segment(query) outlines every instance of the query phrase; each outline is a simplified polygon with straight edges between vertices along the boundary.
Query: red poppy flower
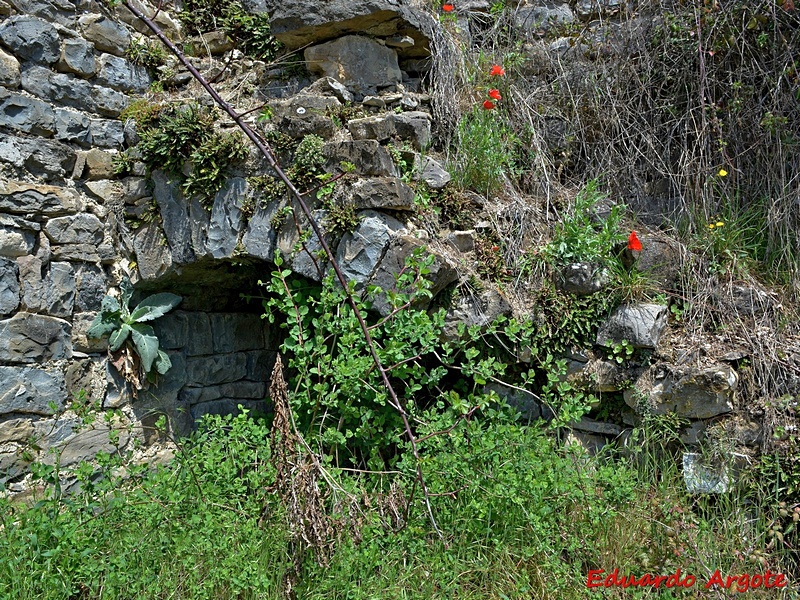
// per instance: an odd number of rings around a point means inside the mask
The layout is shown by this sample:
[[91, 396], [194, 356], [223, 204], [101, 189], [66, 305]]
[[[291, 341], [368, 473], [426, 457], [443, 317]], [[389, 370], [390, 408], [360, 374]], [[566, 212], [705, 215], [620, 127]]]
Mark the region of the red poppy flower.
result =
[[629, 237], [628, 242], [628, 249], [632, 251], [642, 251], [642, 246], [641, 242], [637, 236], [635, 231], [632, 231]]
[[491, 68], [490, 72], [490, 76], [503, 76], [505, 75], [505, 71], [501, 66], [497, 65], [493, 65]]
[[492, 246], [492, 251], [497, 252], [500, 250], [499, 246], [495, 245]]
[[450, 3], [446, 3], [442, 5], [442, 11], [448, 13], [452, 12], [454, 9], [454, 5]]
[[485, 100], [483, 104], [484, 109], [489, 110], [495, 108], [495, 104], [489, 100]]
[[497, 89], [490, 89], [488, 93], [489, 97], [493, 99], [498, 101], [502, 98], [499, 90]]

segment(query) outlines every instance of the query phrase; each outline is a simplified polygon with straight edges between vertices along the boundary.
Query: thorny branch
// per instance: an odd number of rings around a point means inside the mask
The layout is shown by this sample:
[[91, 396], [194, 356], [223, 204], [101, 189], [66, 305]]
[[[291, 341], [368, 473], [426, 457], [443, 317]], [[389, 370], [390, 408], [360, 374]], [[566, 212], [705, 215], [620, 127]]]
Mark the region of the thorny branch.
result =
[[280, 166], [268, 143], [259, 136], [242, 118], [214, 89], [195, 67], [188, 62], [182, 52], [164, 34], [157, 25], [128, 0], [123, 0], [122, 4], [147, 26], [178, 59], [182, 64], [255, 145], [260, 152], [264, 156], [299, 204], [330, 263], [352, 309], [358, 321], [373, 360], [380, 373], [384, 385], [390, 397], [390, 402], [402, 417], [406, 434], [409, 440], [416, 463], [417, 479], [422, 490], [430, 522], [440, 538], [444, 541], [444, 537], [435, 519], [430, 502], [430, 496], [421, 467], [421, 461], [417, 446], [417, 441], [409, 423], [408, 416], [389, 380], [387, 371], [382, 364], [378, 355], [368, 327], [352, 295], [342, 272], [320, 228], [302, 195], [289, 179], [285, 172]]

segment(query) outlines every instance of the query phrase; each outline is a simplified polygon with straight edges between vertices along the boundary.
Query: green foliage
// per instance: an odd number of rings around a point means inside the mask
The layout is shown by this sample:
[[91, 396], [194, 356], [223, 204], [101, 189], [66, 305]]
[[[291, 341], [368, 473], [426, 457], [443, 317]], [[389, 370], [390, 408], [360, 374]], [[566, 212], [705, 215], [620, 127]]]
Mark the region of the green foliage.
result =
[[596, 180], [588, 183], [584, 189], [577, 195], [574, 205], [555, 227], [553, 239], [542, 251], [542, 255], [553, 264], [560, 266], [575, 262], [590, 262], [605, 266], [610, 266], [617, 260], [614, 254], [615, 246], [625, 238], [620, 229], [624, 206], [617, 204], [612, 206], [608, 215], [600, 219], [597, 215], [597, 204], [607, 198], [606, 194], [598, 190], [598, 184]]
[[497, 112], [484, 110], [482, 106], [465, 115], [458, 124], [458, 139], [448, 160], [448, 169], [456, 185], [463, 189], [469, 189], [479, 193], [489, 195], [499, 190], [507, 174], [513, 170], [515, 159], [513, 150], [515, 137], [504, 120], [497, 117]]
[[[210, 208], [215, 194], [222, 188], [232, 166], [244, 160], [247, 155], [247, 147], [240, 132], [226, 133], [215, 131], [216, 111], [196, 104], [154, 108], [138, 106], [128, 114], [136, 119], [141, 140], [139, 147], [143, 161], [150, 170], [160, 169], [169, 175], [182, 179], [184, 192], [190, 196], [197, 196], [206, 207]], [[188, 176], [183, 174], [186, 164], [190, 167]]]
[[[269, 464], [269, 428], [264, 422], [244, 414], [234, 417], [206, 417], [198, 433], [183, 442], [175, 460], [170, 465], [149, 470], [146, 465], [127, 464], [123, 457], [100, 455], [98, 468], [83, 462], [70, 473], [56, 465], [38, 464], [34, 470], [42, 491], [31, 507], [0, 498], [0, 570], [0, 598], [36, 598], [40, 600], [66, 600], [70, 598], [91, 598], [102, 600], [131, 598], [203, 600], [278, 598], [281, 577], [288, 567], [287, 532], [282, 523], [280, 508], [266, 490], [274, 483], [274, 470]], [[58, 477], [77, 477], [81, 490], [69, 496], [58, 494]], [[272, 516], [266, 529], [259, 524], [266, 506]]]
[[315, 188], [326, 174], [323, 168], [326, 162], [322, 149], [325, 142], [321, 137], [314, 134], [310, 134], [305, 136], [296, 147], [292, 164], [286, 171], [287, 175], [300, 192], [305, 192]]
[[186, 0], [178, 17], [189, 30], [195, 34], [221, 29], [235, 42], [239, 50], [249, 56], [262, 60], [271, 61], [277, 56], [283, 46], [271, 34], [269, 16], [265, 13], [251, 14], [247, 12], [239, 1], [221, 3], [214, 0]]
[[160, 293], [150, 296], [143, 300], [132, 310], [128, 307], [134, 289], [126, 277], [120, 284], [121, 294], [120, 300], [113, 296], [108, 295], [103, 298], [100, 312], [95, 318], [87, 331], [87, 336], [91, 338], [109, 337], [109, 348], [113, 353], [127, 343], [132, 345], [140, 359], [143, 370], [148, 375], [153, 368], [158, 373], [163, 375], [172, 367], [171, 362], [167, 354], [159, 348], [159, 342], [151, 325], [146, 323], [162, 316], [179, 304], [182, 298], [171, 293]]
[[126, 52], [126, 56], [133, 64], [140, 65], [146, 68], [152, 77], [157, 78], [158, 68], [166, 63], [167, 54], [162, 45], [159, 41], [152, 41], [146, 38], [139, 40], [132, 40]]
[[346, 202], [326, 202], [325, 207], [328, 212], [325, 221], [326, 229], [336, 235], [338, 234], [351, 233], [357, 228], [361, 220], [357, 212], [356, 206], [352, 203]]

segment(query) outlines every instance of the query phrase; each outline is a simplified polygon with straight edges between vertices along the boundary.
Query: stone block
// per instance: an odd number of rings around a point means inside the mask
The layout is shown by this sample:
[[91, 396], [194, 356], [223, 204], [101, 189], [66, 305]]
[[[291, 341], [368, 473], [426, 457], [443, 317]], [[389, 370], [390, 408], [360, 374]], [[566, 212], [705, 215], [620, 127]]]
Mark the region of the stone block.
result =
[[[159, 344], [162, 349], [171, 350], [183, 349], [187, 346], [190, 334], [190, 318], [193, 325], [194, 324], [193, 313], [188, 313], [181, 311], [169, 313], [154, 321], [152, 323], [156, 336], [159, 340]], [[193, 337], [196, 333], [192, 330], [191, 334]]]
[[532, 5], [520, 8], [514, 12], [513, 23], [519, 30], [532, 36], [538, 37], [558, 25], [571, 23], [575, 21], [575, 17], [568, 3], [554, 3], [544, 0], [538, 0]]
[[94, 43], [95, 48], [101, 52], [107, 52], [117, 56], [124, 56], [131, 42], [131, 36], [127, 29], [122, 25], [100, 14], [88, 14], [79, 18], [79, 24], [85, 38]]
[[394, 49], [387, 47], [368, 37], [353, 35], [347, 35], [332, 41], [305, 48], [304, 55], [308, 68], [311, 72], [336, 79], [350, 91], [361, 96], [376, 93], [379, 88], [399, 84], [402, 80], [402, 74], [399, 68], [397, 53]]
[[525, 421], [535, 421], [541, 417], [541, 408], [536, 395], [525, 390], [510, 387], [506, 385], [493, 382], [484, 385], [484, 393], [488, 393], [493, 392], [498, 395], [501, 400], [518, 411], [521, 419]]
[[216, 385], [240, 380], [244, 378], [247, 372], [247, 354], [243, 353], [226, 354], [187, 358], [186, 364], [187, 382], [189, 386], [197, 386]]
[[[77, 156], [74, 150], [67, 146], [58, 142], [41, 139], [24, 139], [9, 135], [0, 137], [0, 162], [5, 162], [27, 170], [33, 175], [49, 181], [63, 178], [72, 173]], [[2, 188], [6, 186], [4, 181], [0, 179], [0, 208], [10, 203], [2, 197]]]
[[209, 313], [209, 318], [211, 326], [214, 353], [221, 353], [263, 349], [265, 345], [265, 331], [267, 322], [258, 315], [237, 313]]
[[98, 312], [87, 312], [85, 313], [75, 313], [73, 317], [72, 340], [73, 347], [75, 351], [87, 353], [94, 353], [105, 352], [108, 348], [108, 337], [92, 338], [87, 336], [87, 332]]
[[125, 144], [124, 124], [117, 120], [99, 119], [91, 119], [89, 125], [89, 140], [92, 145], [103, 148], [110, 148], [119, 149]]
[[398, 178], [385, 178], [360, 179], [351, 185], [349, 190], [353, 204], [359, 209], [383, 209], [409, 211], [413, 208], [415, 195], [414, 190]]
[[179, 397], [181, 401], [191, 405], [218, 400], [222, 398], [234, 398], [241, 399], [262, 400], [267, 396], [266, 382], [238, 381], [237, 382], [229, 383], [216, 386], [210, 386], [199, 388], [194, 388], [188, 387], [181, 390]]
[[0, 125], [37, 136], [50, 137], [56, 130], [54, 110], [47, 103], [20, 94], [12, 93], [0, 87]]
[[105, 295], [108, 288], [105, 275], [102, 269], [92, 265], [83, 264], [77, 266], [76, 275], [76, 295], [74, 307], [76, 311], [82, 312], [99, 310], [102, 300]]
[[97, 66], [95, 58], [92, 44], [80, 38], [65, 39], [57, 69], [60, 71], [71, 73], [79, 76], [83, 78], [88, 78], [94, 75], [97, 70]]
[[16, 57], [28, 61], [50, 64], [58, 60], [60, 53], [60, 39], [54, 26], [46, 21], [36, 17], [27, 15], [18, 15], [8, 18], [0, 27], [0, 43], [9, 48]]
[[0, 414], [19, 413], [27, 414], [50, 415], [63, 409], [67, 397], [64, 376], [60, 371], [48, 371], [40, 368], [32, 367], [0, 366]]
[[249, 193], [249, 188], [245, 179], [238, 177], [228, 179], [216, 195], [213, 204], [208, 232], [207, 249], [214, 258], [221, 258], [230, 256], [236, 248], [243, 223], [242, 203]]
[[422, 150], [428, 147], [431, 141], [431, 118], [428, 113], [420, 111], [411, 111], [391, 115], [396, 133], [401, 139], [410, 141], [416, 150]]
[[23, 307], [28, 311], [45, 313], [55, 316], [68, 318], [72, 315], [75, 295], [75, 284], [74, 269], [70, 263], [60, 262], [52, 262], [46, 267], [38, 257], [26, 256], [18, 259]]
[[187, 341], [186, 350], [188, 356], [212, 355], [214, 351], [214, 343], [209, 314], [201, 312], [192, 312], [187, 314], [189, 321], [188, 327], [190, 334]]
[[103, 201], [104, 205], [112, 206], [121, 204], [123, 201], [123, 186], [119, 181], [113, 180], [104, 179], [95, 181], [86, 181], [84, 186], [98, 198]]
[[33, 362], [40, 363], [49, 360], [56, 360], [72, 358], [72, 349], [70, 340], [71, 334], [71, 325], [66, 321], [53, 317], [33, 314], [25, 312], [19, 312], [9, 319], [0, 321], [0, 360], [10, 362], [29, 363]]
[[395, 126], [393, 118], [393, 114], [383, 114], [385, 115], [372, 116], [348, 121], [347, 126], [352, 136], [353, 140], [359, 140], [372, 139], [381, 142], [388, 140], [395, 134]]
[[34, 231], [24, 226], [24, 220], [20, 219], [23, 223], [18, 224], [14, 218], [9, 216], [0, 216], [0, 257], [8, 257], [12, 258], [24, 256], [32, 253], [36, 238]]
[[73, 190], [51, 185], [41, 185], [0, 179], [0, 211], [13, 214], [24, 214], [35, 213], [46, 216], [55, 216], [84, 209], [83, 204], [78, 194]]
[[9, 89], [18, 88], [21, 82], [20, 75], [20, 67], [19, 63], [15, 57], [1, 50], [0, 51], [0, 85], [1, 85]]
[[52, 218], [45, 225], [44, 230], [53, 244], [99, 244], [104, 240], [103, 223], [95, 216], [88, 213], [82, 213], [75, 215]]
[[95, 86], [92, 90], [93, 97], [95, 102], [96, 112], [102, 115], [115, 118], [129, 105], [129, 97], [122, 92], [108, 88], [99, 86]]
[[277, 353], [273, 350], [260, 350], [258, 351], [251, 351], [247, 353], [247, 375], [245, 379], [258, 382], [269, 381], [276, 361]]
[[91, 142], [89, 135], [90, 120], [89, 117], [82, 113], [67, 109], [57, 108], [55, 111], [55, 127], [56, 129], [55, 138], [61, 141], [70, 142], [76, 142], [85, 145]]
[[145, 67], [139, 65], [135, 65], [129, 61], [119, 57], [108, 54], [102, 54], [98, 61], [98, 70], [96, 78], [97, 83], [106, 87], [129, 93], [141, 94], [148, 90], [150, 85], [150, 78]]
[[628, 341], [634, 348], [656, 348], [661, 337], [667, 326], [667, 306], [656, 304], [641, 303], [637, 304], [620, 306], [612, 313], [608, 320], [601, 325], [598, 331], [596, 342], [598, 345], [611, 346], [624, 340]]
[[359, 213], [361, 220], [358, 227], [352, 232], [344, 235], [336, 250], [336, 259], [347, 281], [356, 281], [356, 289], [361, 289], [375, 269], [392, 237], [404, 229], [404, 225], [396, 219], [387, 215], [374, 211], [369, 210]]
[[396, 177], [400, 175], [396, 166], [387, 150], [375, 140], [356, 140], [354, 141], [330, 142], [324, 145], [323, 152], [328, 160], [328, 167], [332, 170], [338, 169], [342, 161], [346, 161], [355, 165], [357, 175], [378, 177], [383, 176]]
[[113, 161], [115, 155], [96, 148], [92, 148], [86, 154], [85, 159], [86, 159], [84, 176], [90, 181], [105, 180], [114, 177], [115, 171]]
[[144, 280], [156, 279], [171, 270], [173, 263], [171, 254], [162, 230], [158, 223], [154, 222], [145, 225], [139, 228], [134, 235], [133, 242], [137, 266], [140, 275]]
[[171, 252], [172, 261], [181, 264], [192, 263], [195, 259], [191, 239], [192, 226], [189, 217], [189, 205], [181, 190], [179, 181], [168, 176], [159, 170], [152, 172], [153, 190], [153, 196], [159, 208], [164, 230]]
[[7, 315], [17, 310], [20, 300], [19, 269], [15, 262], [5, 259], [0, 258], [0, 315]]

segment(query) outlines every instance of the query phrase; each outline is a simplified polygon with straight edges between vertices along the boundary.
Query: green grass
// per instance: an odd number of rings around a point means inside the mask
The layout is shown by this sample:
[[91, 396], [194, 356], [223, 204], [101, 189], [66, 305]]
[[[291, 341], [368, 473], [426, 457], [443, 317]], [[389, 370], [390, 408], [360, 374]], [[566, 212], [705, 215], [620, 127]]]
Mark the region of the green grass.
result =
[[[776, 495], [743, 487], [723, 496], [694, 497], [686, 493], [669, 447], [670, 429], [656, 420], [646, 425], [636, 446], [640, 458], [615, 451], [592, 457], [576, 447], [564, 445], [540, 428], [518, 426], [502, 411], [456, 427], [450, 434], [431, 437], [422, 443], [423, 465], [442, 539], [433, 531], [417, 489], [406, 521], [402, 503], [390, 502], [388, 475], [331, 473], [349, 490], [357, 492], [359, 510], [336, 508], [328, 495], [328, 509], [339, 534], [328, 564], [320, 565], [289, 532], [279, 499], [268, 490], [276, 475], [269, 461], [267, 424], [246, 416], [206, 421], [206, 431], [187, 443], [171, 465], [151, 472], [129, 466], [125, 480], [110, 476], [121, 471], [107, 459], [105, 479], [90, 478], [91, 469], [81, 468], [84, 492], [59, 498], [48, 481], [56, 474], [40, 468], [46, 491], [32, 507], [4, 502], [0, 506], [0, 598], [72, 599], [77, 598], [229, 599], [279, 598], [287, 576], [292, 575], [296, 598], [354, 599], [449, 598], [587, 598], [586, 577], [590, 568], [636, 574], [694, 573], [699, 582], [687, 591], [641, 588], [592, 590], [599, 598], [719, 598], [703, 588], [709, 568], [732, 574], [762, 572], [765, 567], [788, 574], [797, 557], [788, 549], [769, 545]], [[411, 494], [410, 480], [395, 475], [406, 496]], [[792, 598], [791, 590], [769, 591], [770, 598]], [[402, 460], [397, 470], [408, 475], [414, 465]], [[787, 546], [798, 541], [784, 528]], [[764, 591], [750, 591], [753, 597], [767, 597]]]

